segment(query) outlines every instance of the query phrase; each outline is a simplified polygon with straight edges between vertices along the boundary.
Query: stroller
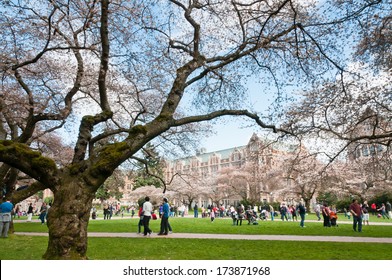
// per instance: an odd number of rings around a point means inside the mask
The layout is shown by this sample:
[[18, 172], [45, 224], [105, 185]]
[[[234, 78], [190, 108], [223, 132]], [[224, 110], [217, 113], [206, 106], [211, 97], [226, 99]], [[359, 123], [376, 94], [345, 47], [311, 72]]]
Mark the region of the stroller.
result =
[[338, 227], [337, 222], [338, 217], [336, 213], [333, 211], [331, 211], [329, 215], [330, 216], [330, 220], [331, 226], [335, 226]]
[[258, 225], [257, 219], [257, 215], [251, 210], [247, 210], [246, 213], [246, 218], [248, 221], [248, 225], [252, 224], [253, 225]]
[[260, 220], [264, 221], [267, 220], [267, 211], [266, 210], [262, 210], [262, 211], [259, 216]]

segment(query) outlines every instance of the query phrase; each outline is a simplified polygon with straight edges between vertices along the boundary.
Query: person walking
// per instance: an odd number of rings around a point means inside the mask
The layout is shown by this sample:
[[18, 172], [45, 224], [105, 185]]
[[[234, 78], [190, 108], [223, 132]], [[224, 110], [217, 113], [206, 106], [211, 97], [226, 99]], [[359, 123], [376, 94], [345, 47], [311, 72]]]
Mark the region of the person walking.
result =
[[153, 207], [149, 200], [151, 199], [147, 196], [146, 198], [145, 196], [145, 201], [143, 204], [143, 211], [142, 209], [143, 216], [144, 234], [144, 236], [147, 236], [147, 234], [151, 235], [152, 234], [152, 230], [149, 227], [149, 222], [150, 222], [153, 209]]
[[143, 206], [141, 205], [139, 208], [138, 214], [139, 218], [138, 227], [138, 234], [141, 234], [141, 228], [144, 224]]
[[10, 224], [12, 218], [11, 213], [14, 207], [14, 206], [10, 201], [8, 198], [7, 200], [6, 200], [0, 204], [0, 237], [4, 237], [7, 238]]
[[304, 202], [299, 202], [299, 204], [297, 208], [298, 211], [300, 216], [300, 227], [305, 227], [304, 222], [305, 221], [306, 209], [303, 203]]
[[32, 221], [33, 209], [32, 203], [30, 203], [28, 208], [27, 215], [27, 222], [31, 222]]
[[389, 219], [389, 216], [387, 215], [386, 208], [384, 203], [383, 202], [381, 206], [378, 210], [377, 208], [377, 211], [381, 211], [381, 214], [384, 220], [385, 218]]
[[160, 233], [159, 231], [158, 235], [168, 235], [169, 231], [169, 223], [168, 221], [170, 213], [170, 207], [168, 203], [168, 199], [164, 197], [163, 201], [162, 210], [162, 215], [161, 220]]
[[362, 232], [362, 214], [363, 214], [361, 206], [359, 205], [357, 200], [353, 198], [352, 203], [349, 208], [349, 210], [351, 213], [353, 217], [353, 230], [356, 231], [357, 231], [357, 225], [358, 227], [358, 232]]

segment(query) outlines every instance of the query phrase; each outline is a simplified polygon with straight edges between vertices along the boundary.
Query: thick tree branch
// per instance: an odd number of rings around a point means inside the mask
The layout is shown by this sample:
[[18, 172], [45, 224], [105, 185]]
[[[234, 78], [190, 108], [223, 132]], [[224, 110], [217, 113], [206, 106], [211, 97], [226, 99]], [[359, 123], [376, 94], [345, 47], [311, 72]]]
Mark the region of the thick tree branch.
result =
[[221, 111], [216, 111], [208, 114], [196, 116], [187, 117], [180, 119], [172, 121], [172, 126], [180, 126], [185, 124], [206, 121], [211, 120], [219, 117], [226, 116], [244, 116], [254, 120], [259, 126], [263, 128], [270, 129], [275, 133], [279, 132], [291, 135], [295, 135], [291, 131], [285, 130], [287, 129], [278, 128], [274, 125], [269, 125], [263, 122], [258, 115], [250, 112], [246, 110], [219, 110]]
[[18, 169], [28, 175], [40, 182], [48, 188], [53, 188], [56, 184], [58, 169], [57, 171], [56, 163], [51, 159], [47, 158], [43, 156], [39, 153], [31, 150], [31, 148], [26, 145], [5, 140], [6, 141], [0, 141], [0, 161], [6, 163], [11, 166]]

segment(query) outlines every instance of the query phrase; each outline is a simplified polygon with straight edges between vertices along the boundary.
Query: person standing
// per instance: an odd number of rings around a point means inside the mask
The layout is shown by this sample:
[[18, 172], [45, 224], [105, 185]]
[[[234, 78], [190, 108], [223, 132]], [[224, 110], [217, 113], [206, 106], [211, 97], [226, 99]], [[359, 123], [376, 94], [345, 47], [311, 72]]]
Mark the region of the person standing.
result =
[[292, 204], [290, 209], [292, 216], [292, 220], [295, 221], [293, 220], [297, 221], [297, 207], [296, 207], [293, 205]]
[[369, 214], [367, 201], [365, 201], [362, 206], [363, 219], [363, 223], [365, 226], [365, 224], [369, 225]]
[[104, 220], [109, 219], [109, 206], [106, 202], [103, 207], [103, 210]]
[[131, 207], [131, 218], [133, 218], [135, 214], [135, 207], [133, 204]]
[[300, 217], [300, 225], [301, 227], [305, 227], [304, 222], [305, 221], [306, 209], [303, 203], [304, 202], [299, 202], [298, 209], [297, 207]]
[[389, 217], [390, 218], [392, 219], [392, 207], [390, 202], [388, 200], [386, 203], [386, 213]]
[[323, 221], [323, 226], [326, 227], [331, 227], [330, 218], [330, 210], [327, 203], [323, 203], [323, 206], [321, 210], [323, 217], [324, 223]]
[[144, 234], [144, 236], [147, 236], [147, 234], [151, 235], [152, 234], [152, 230], [149, 227], [149, 222], [150, 222], [153, 209], [153, 207], [149, 200], [151, 199], [147, 196], [146, 198], [145, 196], [145, 201], [143, 204], [143, 211], [142, 209], [143, 216]]
[[210, 215], [210, 218], [211, 222], [214, 222], [216, 213], [216, 208], [214, 207], [212, 207]]
[[41, 206], [39, 218], [41, 220], [41, 224], [42, 226], [45, 222], [45, 220], [47, 212], [47, 206], [45, 202], [43, 202], [42, 206]]
[[32, 203], [30, 203], [28, 208], [27, 215], [27, 222], [31, 222], [32, 221], [33, 209]]
[[198, 218], [198, 206], [199, 205], [195, 204], [194, 209], [194, 218]]
[[319, 205], [318, 202], [315, 206], [314, 210], [315, 210], [316, 215], [318, 219], [319, 222], [321, 219], [320, 215], [321, 209], [320, 203]]
[[358, 226], [358, 232], [362, 232], [362, 209], [357, 200], [353, 198], [352, 203], [349, 208], [349, 210], [351, 213], [353, 217], [353, 230], [356, 231], [357, 231], [357, 224]]
[[270, 205], [269, 203], [269, 208], [271, 217], [271, 221], [274, 221], [274, 214], [275, 216], [274, 208], [271, 203]]
[[287, 222], [288, 220], [287, 213], [288, 209], [285, 203], [282, 203], [280, 208], [280, 212], [282, 221], [284, 221], [285, 218]]
[[375, 203], [372, 203], [371, 205], [371, 209], [373, 217], [375, 214], [376, 216], [377, 208], [377, 207]]
[[10, 224], [12, 218], [11, 213], [14, 207], [14, 206], [7, 198], [7, 200], [0, 204], [0, 237], [4, 237], [7, 238]]
[[236, 223], [238, 227], [238, 225], [240, 226], [242, 225], [242, 221], [244, 217], [244, 209], [242, 205], [240, 203], [237, 208], [237, 219]]
[[168, 203], [168, 199], [164, 197], [163, 201], [162, 210], [162, 215], [161, 220], [160, 233], [159, 231], [158, 235], [168, 235], [169, 229], [169, 223], [168, 221], [170, 213], [170, 207]]

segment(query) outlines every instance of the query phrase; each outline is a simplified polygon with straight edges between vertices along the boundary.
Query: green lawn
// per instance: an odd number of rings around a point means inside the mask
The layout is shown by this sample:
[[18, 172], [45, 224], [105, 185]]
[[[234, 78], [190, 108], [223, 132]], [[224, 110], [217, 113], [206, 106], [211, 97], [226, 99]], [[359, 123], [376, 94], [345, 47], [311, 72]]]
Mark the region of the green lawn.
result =
[[[88, 257], [92, 260], [141, 260], [145, 259], [156, 260], [249, 260], [363, 260], [391, 260], [392, 244], [358, 243], [319, 242], [269, 241], [229, 240], [193, 239], [172, 239], [150, 238], [89, 238]], [[0, 239], [0, 260], [39, 260], [44, 253], [47, 245], [47, 237], [18, 236], [14, 235], [6, 239]]]
[[[134, 260], [149, 259], [156, 260], [163, 259], [184, 260], [223, 259], [227, 260], [238, 259], [245, 260], [249, 259], [258, 260], [355, 260], [360, 259], [391, 260], [392, 244], [327, 242], [281, 241], [218, 240], [206, 239], [194, 239], [150, 238], [136, 237], [138, 238], [89, 238], [88, 257], [93, 260]], [[179, 218], [170, 218], [170, 222], [174, 232], [198, 233], [249, 234], [278, 234], [301, 235], [342, 236], [392, 237], [392, 226], [379, 225], [364, 226], [363, 233], [352, 232], [352, 225], [340, 223], [338, 227], [324, 228], [322, 222], [305, 222], [307, 228], [299, 228], [299, 222], [259, 222], [259, 225], [248, 225], [245, 220], [242, 226], [232, 226], [232, 219], [216, 219], [213, 224], [207, 219]], [[40, 260], [47, 246], [48, 237], [36, 237], [12, 235], [7, 239], [0, 239], [0, 259], [17, 260]], [[91, 220], [88, 228], [90, 232], [137, 232], [138, 218], [123, 217], [123, 219], [101, 220]], [[14, 223], [15, 230], [19, 232], [47, 232], [47, 227], [38, 223]], [[158, 232], [160, 220], [150, 222], [153, 231]], [[309, 215], [309, 221], [313, 217]]]
[[[353, 232], [351, 224], [345, 224], [341, 223], [338, 227], [324, 228], [322, 222], [305, 222], [306, 228], [299, 227], [299, 222], [284, 222], [278, 221], [274, 222], [268, 221], [259, 221], [259, 225], [247, 225], [247, 221], [243, 221], [242, 226], [232, 226], [232, 220], [227, 218], [223, 219], [216, 219], [212, 224], [208, 218], [203, 219], [183, 218], [170, 218], [169, 220], [174, 232], [190, 233], [229, 234], [242, 234], [287, 235], [309, 235], [332, 236], [357, 236], [360, 234]], [[137, 226], [139, 219], [135, 218], [133, 219], [123, 217], [123, 219], [101, 220], [90, 220], [88, 228], [89, 232], [137, 232]], [[376, 226], [363, 226], [363, 231], [359, 236], [370, 237], [392, 237], [392, 226], [387, 226], [380, 225]], [[15, 230], [19, 232], [47, 232], [47, 227], [38, 223], [14, 223]], [[155, 220], [150, 223], [151, 229], [155, 232], [159, 231], [160, 220]]]

